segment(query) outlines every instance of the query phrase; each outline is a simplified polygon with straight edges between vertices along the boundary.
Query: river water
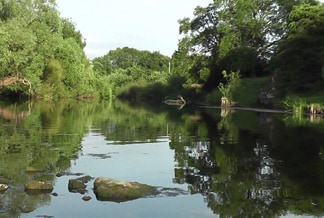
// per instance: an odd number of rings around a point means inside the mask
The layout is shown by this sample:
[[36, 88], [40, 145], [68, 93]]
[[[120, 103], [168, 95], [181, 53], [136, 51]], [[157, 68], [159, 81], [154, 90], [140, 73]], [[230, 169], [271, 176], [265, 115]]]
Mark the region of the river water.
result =
[[[168, 217], [320, 217], [324, 215], [324, 159], [323, 155], [324, 141], [324, 121], [320, 118], [312, 118], [279, 113], [265, 113], [249, 111], [226, 111], [215, 108], [204, 109], [191, 106], [180, 108], [163, 105], [138, 105], [121, 102], [91, 102], [63, 101], [58, 103], [44, 102], [0, 103], [0, 183], [9, 184], [9, 189], [0, 193], [0, 217]], [[93, 190], [94, 179], [101, 176], [126, 181], [134, 181], [150, 185], [168, 191], [162, 194], [120, 203], [97, 200]], [[24, 186], [30, 180], [48, 181], [54, 185], [53, 193], [31, 194], [25, 193]], [[87, 183], [85, 194], [70, 192], [68, 188], [69, 180], [88, 175], [94, 178]], [[85, 195], [92, 197], [88, 202], [82, 199]]]

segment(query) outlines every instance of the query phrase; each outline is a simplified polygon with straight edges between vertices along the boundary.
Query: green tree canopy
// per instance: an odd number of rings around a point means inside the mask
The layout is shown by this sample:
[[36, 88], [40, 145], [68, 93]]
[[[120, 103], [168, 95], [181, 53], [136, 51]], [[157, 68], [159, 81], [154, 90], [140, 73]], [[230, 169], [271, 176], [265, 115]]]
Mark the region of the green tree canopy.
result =
[[[85, 41], [80, 32], [76, 30], [75, 26], [71, 20], [60, 17], [55, 0], [24, 0], [20, 1], [8, 0], [0, 0], [0, 79], [4, 80], [8, 77], [22, 77], [28, 80], [32, 86], [33, 94], [37, 96], [53, 95], [60, 96], [74, 95], [83, 91], [81, 89], [90, 90], [96, 86], [95, 81], [89, 78], [90, 64], [84, 53]], [[26, 93], [25, 89], [13, 82], [12, 88], [4, 90], [14, 90], [17, 92]], [[4, 91], [3, 88], [0, 93]]]
[[103, 72], [110, 73], [112, 69], [125, 69], [136, 66], [140, 67], [147, 70], [154, 71], [164, 71], [168, 69], [169, 60], [170, 58], [157, 52], [143, 51], [138, 50], [134, 48], [125, 47], [121, 48], [117, 48], [116, 50], [112, 50], [102, 57], [95, 58], [93, 61], [96, 70]]
[[177, 54], [179, 59], [184, 59], [195, 56], [195, 57], [204, 56], [204, 60], [208, 59], [208, 64], [200, 64], [192, 65], [187, 71], [187, 77], [192, 77], [191, 75], [197, 73], [197, 66], [203, 68], [208, 67], [210, 70], [210, 76], [207, 82], [209, 85], [215, 87], [222, 80], [221, 73], [223, 70], [232, 71], [240, 70], [242, 77], [252, 77], [268, 73], [266, 66], [268, 62], [273, 56], [278, 43], [287, 31], [287, 18], [294, 5], [298, 5], [305, 1], [315, 5], [317, 1], [271, 0], [215, 0], [206, 7], [197, 6], [195, 10], [193, 19], [185, 18], [178, 21], [180, 25], [179, 30], [183, 37], [179, 44]]
[[272, 62], [272, 66], [277, 73], [278, 79], [278, 85], [281, 91], [285, 90], [288, 91], [304, 91], [310, 89], [314, 84], [318, 84], [322, 80], [323, 76], [321, 72], [324, 66], [324, 10], [324, 6], [319, 4], [315, 5], [304, 4], [295, 7], [288, 18], [289, 24], [287, 33], [279, 46], [275, 57]]
[[111, 82], [113, 84], [117, 87], [124, 86], [125, 84], [142, 80], [149, 83], [163, 80], [168, 73], [170, 64], [170, 58], [157, 52], [143, 51], [134, 48], [124, 47], [109, 51], [106, 55], [93, 59], [93, 67], [95, 71], [102, 75], [108, 75]]

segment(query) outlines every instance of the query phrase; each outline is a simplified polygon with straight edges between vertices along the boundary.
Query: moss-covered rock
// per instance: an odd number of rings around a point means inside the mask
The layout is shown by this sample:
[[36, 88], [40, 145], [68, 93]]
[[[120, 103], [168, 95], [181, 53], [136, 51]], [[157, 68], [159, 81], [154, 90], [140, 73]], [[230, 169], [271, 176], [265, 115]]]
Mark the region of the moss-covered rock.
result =
[[0, 193], [5, 191], [10, 187], [6, 184], [1, 184], [0, 182]]
[[70, 192], [74, 192], [84, 194], [86, 191], [86, 183], [87, 183], [93, 179], [91, 176], [87, 175], [75, 179], [71, 179], [69, 180], [68, 189]]
[[86, 186], [83, 181], [76, 179], [70, 179], [68, 185], [68, 190], [71, 192], [84, 194], [86, 190]]
[[32, 180], [34, 181], [31, 181], [26, 184], [25, 185], [25, 191], [32, 194], [33, 193], [37, 194], [38, 193], [50, 193], [53, 189], [53, 185], [51, 183], [47, 182]]
[[76, 179], [84, 183], [87, 183], [93, 179], [94, 178], [88, 175], [85, 176], [83, 176]]
[[31, 166], [27, 166], [26, 168], [26, 172], [29, 173], [30, 173], [45, 172], [46, 170], [46, 169], [38, 167]]
[[115, 180], [110, 178], [99, 177], [95, 179], [94, 184], [94, 191], [98, 200], [102, 200], [118, 202], [122, 202], [132, 200], [143, 197], [154, 195], [158, 192], [157, 191], [155, 187], [144, 184], [133, 182]]

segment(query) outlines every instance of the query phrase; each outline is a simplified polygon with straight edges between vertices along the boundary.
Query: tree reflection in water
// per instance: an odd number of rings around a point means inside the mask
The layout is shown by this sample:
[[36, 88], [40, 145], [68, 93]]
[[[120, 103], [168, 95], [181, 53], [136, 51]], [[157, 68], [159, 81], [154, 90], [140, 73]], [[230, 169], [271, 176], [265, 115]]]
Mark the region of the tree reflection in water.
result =
[[[51, 202], [51, 196], [28, 196], [21, 187], [28, 180], [43, 178], [54, 183], [56, 173], [69, 170], [72, 160], [77, 159], [81, 149], [80, 142], [91, 124], [98, 135], [104, 136], [109, 143], [120, 144], [134, 142], [138, 144], [157, 141], [159, 135], [168, 138], [170, 150], [174, 152], [175, 165], [173, 182], [187, 185], [191, 194], [202, 195], [206, 205], [214, 213], [222, 217], [278, 217], [286, 214], [324, 216], [324, 183], [323, 134], [322, 124], [318, 123], [307, 126], [293, 126], [280, 117], [273, 115], [251, 112], [238, 111], [221, 116], [216, 110], [210, 112], [196, 110], [187, 112], [185, 107], [180, 111], [158, 107], [155, 111], [115, 104], [113, 108], [103, 103], [68, 102], [54, 105], [47, 102], [35, 104], [29, 114], [21, 119], [8, 119], [8, 110], [15, 112], [10, 115], [30, 110], [25, 106], [20, 109], [12, 106], [2, 107], [0, 133], [1, 144], [0, 149], [0, 176], [9, 179], [10, 190], [0, 194], [0, 215], [18, 216], [22, 213], [33, 210]], [[30, 169], [37, 169], [35, 173], [25, 173]], [[193, 121], [192, 117], [200, 117]]]
[[[318, 155], [321, 137], [318, 132], [305, 127], [304, 128], [287, 126], [282, 121], [261, 114], [259, 123], [263, 126], [254, 126], [252, 131], [244, 129], [251, 126], [237, 122], [237, 117], [232, 115], [213, 122], [218, 122], [218, 131], [215, 135], [215, 129], [207, 129], [212, 132], [210, 139], [199, 140], [195, 139], [183, 145], [183, 150], [179, 149], [176, 154], [178, 166], [175, 170], [175, 182], [187, 183], [192, 194], [200, 193], [204, 196], [208, 206], [216, 214], [226, 217], [276, 217], [291, 214], [301, 215], [310, 214], [320, 216], [324, 215], [323, 181], [318, 181], [321, 171], [315, 172], [313, 167], [318, 168]], [[307, 190], [318, 190], [317, 193], [307, 193]], [[266, 123], [262, 122], [265, 116], [270, 121]], [[228, 135], [235, 135], [235, 141], [232, 137]], [[265, 140], [255, 140], [261, 137]], [[299, 133], [301, 128], [305, 131]], [[299, 169], [293, 166], [300, 166]], [[233, 129], [234, 134], [230, 133]]]
[[[190, 184], [190, 189], [191, 193], [200, 193], [206, 196], [210, 192], [212, 183], [212, 172], [215, 166], [216, 166], [214, 162], [210, 156], [209, 153], [210, 142], [206, 141], [199, 141], [193, 142], [193, 146], [184, 146], [184, 150], [187, 156], [184, 160], [183, 167], [175, 169], [177, 175], [181, 176], [174, 179], [175, 182], [182, 183], [186, 183]], [[178, 173], [181, 172], [181, 175]]]

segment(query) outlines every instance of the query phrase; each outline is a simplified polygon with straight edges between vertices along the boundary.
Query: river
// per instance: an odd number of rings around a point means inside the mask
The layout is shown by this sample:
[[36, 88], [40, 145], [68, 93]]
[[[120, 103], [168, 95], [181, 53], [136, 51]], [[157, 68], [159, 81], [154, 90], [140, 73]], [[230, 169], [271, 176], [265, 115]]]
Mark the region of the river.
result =
[[[320, 217], [324, 215], [324, 121], [320, 118], [312, 118], [290, 114], [235, 110], [224, 110], [212, 108], [200, 108], [188, 105], [182, 108], [162, 104], [156, 105], [147, 104], [143, 105], [117, 101], [111, 102], [85, 102], [66, 100], [59, 102], [44, 102], [0, 103], [0, 182], [8, 185], [9, 189], [0, 193], [0, 217], [70, 217], [218, 217]], [[126, 181], [134, 181], [157, 187], [168, 191], [162, 194], [119, 203], [108, 201], [97, 200], [93, 190], [94, 179], [101, 176]], [[32, 194], [25, 192], [24, 185], [31, 180], [49, 181], [54, 187], [52, 193]], [[86, 184], [86, 193], [76, 193], [68, 190], [69, 180], [88, 175], [93, 178]], [[92, 199], [88, 201], [81, 199], [86, 195]]]

